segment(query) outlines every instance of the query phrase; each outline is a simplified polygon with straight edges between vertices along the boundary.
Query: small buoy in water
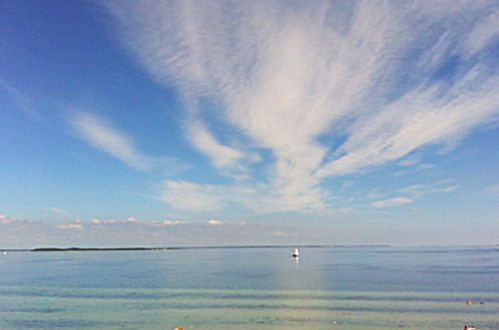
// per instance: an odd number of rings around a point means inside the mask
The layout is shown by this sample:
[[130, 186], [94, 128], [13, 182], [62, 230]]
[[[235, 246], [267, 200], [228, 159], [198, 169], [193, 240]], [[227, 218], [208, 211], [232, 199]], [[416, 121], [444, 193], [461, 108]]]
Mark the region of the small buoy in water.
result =
[[238, 310], [238, 308], [239, 307], [235, 306], [234, 305], [233, 310]]
[[468, 300], [470, 301], [466, 301], [466, 304], [469, 305], [475, 304], [475, 302]]
[[476, 330], [476, 327], [474, 326], [468, 326], [466, 325], [463, 330]]

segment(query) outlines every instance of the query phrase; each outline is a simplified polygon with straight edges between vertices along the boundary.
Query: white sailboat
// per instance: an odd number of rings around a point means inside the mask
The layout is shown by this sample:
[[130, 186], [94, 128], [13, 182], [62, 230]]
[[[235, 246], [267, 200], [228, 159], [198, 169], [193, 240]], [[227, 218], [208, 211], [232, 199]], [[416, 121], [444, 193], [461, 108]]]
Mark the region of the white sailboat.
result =
[[295, 248], [293, 254], [291, 255], [295, 258], [299, 257], [299, 252], [298, 248]]

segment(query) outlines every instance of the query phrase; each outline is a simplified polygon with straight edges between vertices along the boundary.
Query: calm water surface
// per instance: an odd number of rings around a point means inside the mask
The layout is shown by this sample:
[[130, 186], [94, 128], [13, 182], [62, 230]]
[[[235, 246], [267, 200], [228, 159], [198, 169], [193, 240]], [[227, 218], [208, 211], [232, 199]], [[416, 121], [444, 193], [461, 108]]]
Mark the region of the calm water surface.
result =
[[[406, 328], [423, 329], [462, 329], [465, 324], [473, 324], [479, 329], [499, 329], [499, 247], [462, 248], [302, 248], [299, 260], [291, 258], [292, 249], [280, 248], [203, 249], [115, 252], [10, 253], [0, 256], [0, 329], [170, 329], [177, 326], [200, 329], [213, 329], [221, 327], [228, 329], [328, 329], [334, 327], [346, 329]], [[467, 305], [468, 299], [476, 303]]]

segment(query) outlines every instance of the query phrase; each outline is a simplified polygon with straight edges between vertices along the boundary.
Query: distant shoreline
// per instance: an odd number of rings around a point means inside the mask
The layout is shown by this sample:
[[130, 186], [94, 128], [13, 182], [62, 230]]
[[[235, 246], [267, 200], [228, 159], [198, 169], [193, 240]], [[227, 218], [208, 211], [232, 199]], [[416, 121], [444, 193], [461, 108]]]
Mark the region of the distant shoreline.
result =
[[83, 247], [65, 247], [61, 248], [53, 247], [44, 247], [28, 249], [0, 249], [0, 252], [83, 252], [102, 251], [108, 252], [116, 251], [114, 252], [125, 251], [151, 251], [174, 250], [210, 249], [228, 249], [269, 248], [360, 248], [358, 247], [367, 248], [380, 248], [389, 247], [389, 245], [257, 245], [253, 246], [250, 245], [246, 246], [204, 246], [182, 247], [115, 247], [111, 248]]

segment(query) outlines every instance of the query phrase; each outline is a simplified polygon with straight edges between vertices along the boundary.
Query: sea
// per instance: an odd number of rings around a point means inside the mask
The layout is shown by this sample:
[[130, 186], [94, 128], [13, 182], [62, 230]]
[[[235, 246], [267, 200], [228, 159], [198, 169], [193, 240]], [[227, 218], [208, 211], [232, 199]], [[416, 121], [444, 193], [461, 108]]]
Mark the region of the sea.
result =
[[462, 329], [466, 326], [475, 326], [478, 330], [499, 328], [499, 246], [465, 247], [379, 247], [300, 247], [300, 258], [292, 258], [294, 247], [223, 247], [144, 251], [10, 252], [0, 254], [0, 329], [293, 329]]

